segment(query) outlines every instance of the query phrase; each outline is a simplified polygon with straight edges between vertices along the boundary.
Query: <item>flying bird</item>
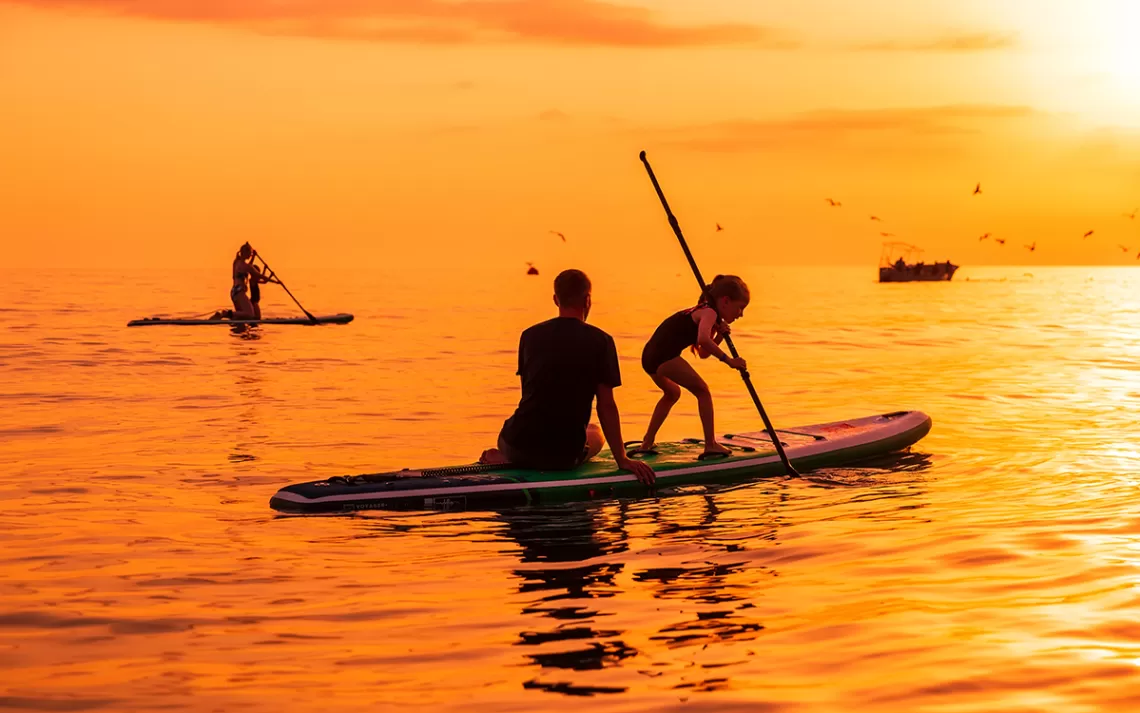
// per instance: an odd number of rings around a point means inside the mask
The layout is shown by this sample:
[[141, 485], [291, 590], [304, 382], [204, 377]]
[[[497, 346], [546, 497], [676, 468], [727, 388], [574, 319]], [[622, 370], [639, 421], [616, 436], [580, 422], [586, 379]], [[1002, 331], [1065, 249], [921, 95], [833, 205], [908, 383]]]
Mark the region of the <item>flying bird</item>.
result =
[[722, 226], [718, 223], [716, 223], [716, 231], [718, 232], [723, 230]]
[[1035, 242], [1031, 245], [1025, 245], [1024, 247], [1031, 252], [1034, 252], [1036, 248], [1036, 244]]
[[1122, 245], [1118, 244], [1118, 246], [1122, 251], [1126, 253], [1130, 251], [1130, 248], [1127, 247]]
[[1137, 213], [1139, 209], [1134, 209], [1132, 213], [1121, 214], [1123, 215], [1123, 216], [1133, 220], [1135, 220]]
[[874, 221], [878, 221], [881, 222], [881, 218], [877, 217], [879, 216], [872, 215], [871, 217], [870, 215], [870, 220]]
[[538, 269], [532, 263], [528, 262], [527, 265], [529, 266], [526, 275], [538, 275], [539, 273]]
[[551, 230], [550, 233], [556, 235], [561, 238], [562, 242], [566, 242], [566, 238], [563, 233], [556, 231]]
[[994, 238], [995, 242], [1001, 245], [1004, 245], [1006, 241], [1005, 239], [998, 238]]
[[830, 198], [826, 198], [825, 201], [832, 207], [842, 207], [842, 203], [834, 200]]
[[1082, 237], [1083, 239], [1088, 237], [1094, 234], [1095, 230], [1088, 230]]
[[979, 181], [973, 191], [972, 195], [977, 195], [981, 193], [982, 193], [982, 191], [980, 187], [980, 183]]
[[986, 233], [979, 237], [979, 241], [982, 241], [987, 239], [990, 237], [990, 233]]

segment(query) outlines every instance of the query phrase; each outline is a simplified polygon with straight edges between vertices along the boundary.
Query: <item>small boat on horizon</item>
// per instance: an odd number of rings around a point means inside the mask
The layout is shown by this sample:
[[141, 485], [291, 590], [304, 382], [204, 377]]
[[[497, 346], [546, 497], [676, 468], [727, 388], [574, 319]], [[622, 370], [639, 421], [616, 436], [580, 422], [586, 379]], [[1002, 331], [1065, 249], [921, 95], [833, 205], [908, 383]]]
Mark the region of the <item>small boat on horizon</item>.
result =
[[879, 266], [879, 282], [940, 281], [950, 281], [959, 267], [949, 261], [929, 263], [915, 259], [920, 257], [924, 251], [916, 246], [899, 242], [883, 243]]

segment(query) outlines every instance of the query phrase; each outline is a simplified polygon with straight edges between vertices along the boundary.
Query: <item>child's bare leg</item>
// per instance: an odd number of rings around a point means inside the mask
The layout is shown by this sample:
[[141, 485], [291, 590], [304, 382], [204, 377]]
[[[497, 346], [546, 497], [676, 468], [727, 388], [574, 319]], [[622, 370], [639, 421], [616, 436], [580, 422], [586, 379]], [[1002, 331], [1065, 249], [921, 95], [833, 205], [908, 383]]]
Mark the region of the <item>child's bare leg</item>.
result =
[[697, 372], [682, 358], [678, 357], [662, 365], [657, 372], [657, 376], [669, 379], [692, 393], [697, 398], [699, 411], [704, 433], [705, 453], [720, 453], [727, 454], [731, 452], [728, 448], [722, 446], [716, 441], [712, 398], [707, 385]]
[[642, 449], [648, 450], [653, 448], [657, 434], [674, 405], [680, 397], [680, 389], [678, 385], [669, 379], [655, 374], [652, 378], [655, 384], [662, 389], [663, 393], [655, 408], [641, 446]]
[[731, 454], [730, 449], [721, 445], [717, 442], [715, 433], [713, 404], [711, 394], [705, 385], [703, 393], [695, 393], [698, 403], [699, 413], [704, 431], [705, 453], [718, 453]]

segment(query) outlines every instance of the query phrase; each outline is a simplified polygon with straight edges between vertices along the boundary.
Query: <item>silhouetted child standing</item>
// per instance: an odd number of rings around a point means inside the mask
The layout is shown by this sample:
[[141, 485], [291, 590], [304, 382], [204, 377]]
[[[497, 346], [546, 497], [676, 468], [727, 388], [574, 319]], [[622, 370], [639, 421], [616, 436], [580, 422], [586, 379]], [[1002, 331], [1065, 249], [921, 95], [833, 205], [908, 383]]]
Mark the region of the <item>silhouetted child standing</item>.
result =
[[750, 300], [749, 289], [738, 276], [717, 274], [696, 306], [675, 313], [660, 324], [643, 349], [642, 366], [663, 392], [653, 414], [641, 447], [647, 451], [654, 446], [657, 433], [680, 395], [681, 386], [696, 396], [704, 433], [705, 453], [728, 454], [730, 450], [716, 442], [712, 397], [706, 383], [695, 370], [681, 355], [687, 347], [703, 359], [714, 356], [731, 367], [743, 371], [746, 367], [745, 359], [729, 357], [718, 345], [730, 331], [728, 325], [741, 317]]

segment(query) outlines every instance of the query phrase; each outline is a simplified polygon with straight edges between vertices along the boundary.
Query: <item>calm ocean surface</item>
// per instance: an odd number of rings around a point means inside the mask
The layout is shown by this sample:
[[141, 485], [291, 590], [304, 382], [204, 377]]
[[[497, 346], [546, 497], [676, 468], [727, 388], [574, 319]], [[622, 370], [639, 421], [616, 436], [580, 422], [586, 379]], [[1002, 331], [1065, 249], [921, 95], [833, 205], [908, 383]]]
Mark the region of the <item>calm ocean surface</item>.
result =
[[[935, 429], [909, 453], [888, 462], [718, 488], [691, 487], [639, 499], [501, 512], [282, 517], [269, 510], [268, 499], [282, 485], [331, 475], [469, 462], [490, 444], [518, 399], [515, 354], [520, 329], [553, 315], [550, 270], [542, 274], [291, 269], [280, 272], [310, 312], [356, 314], [348, 326], [266, 326], [238, 335], [223, 327], [124, 327], [129, 319], [160, 314], [189, 316], [225, 306], [229, 263], [216, 272], [0, 271], [0, 709], [55, 711], [589, 710], [594, 711], [1133, 711], [1140, 696], [1140, 270], [1105, 268], [963, 268], [950, 284], [876, 285], [874, 269], [735, 267], [753, 286], [754, 301], [733, 332], [773, 421], [782, 428], [909, 408], [931, 414]], [[657, 395], [637, 364], [642, 344], [660, 320], [696, 295], [691, 275], [595, 276], [593, 323], [616, 336], [625, 383], [617, 392], [626, 439], [640, 438]], [[762, 428], [736, 374], [712, 361], [699, 364], [714, 391], [720, 433]], [[695, 402], [685, 395], [660, 438], [700, 435]], [[266, 315], [296, 315], [286, 296], [270, 286], [264, 304]]]

